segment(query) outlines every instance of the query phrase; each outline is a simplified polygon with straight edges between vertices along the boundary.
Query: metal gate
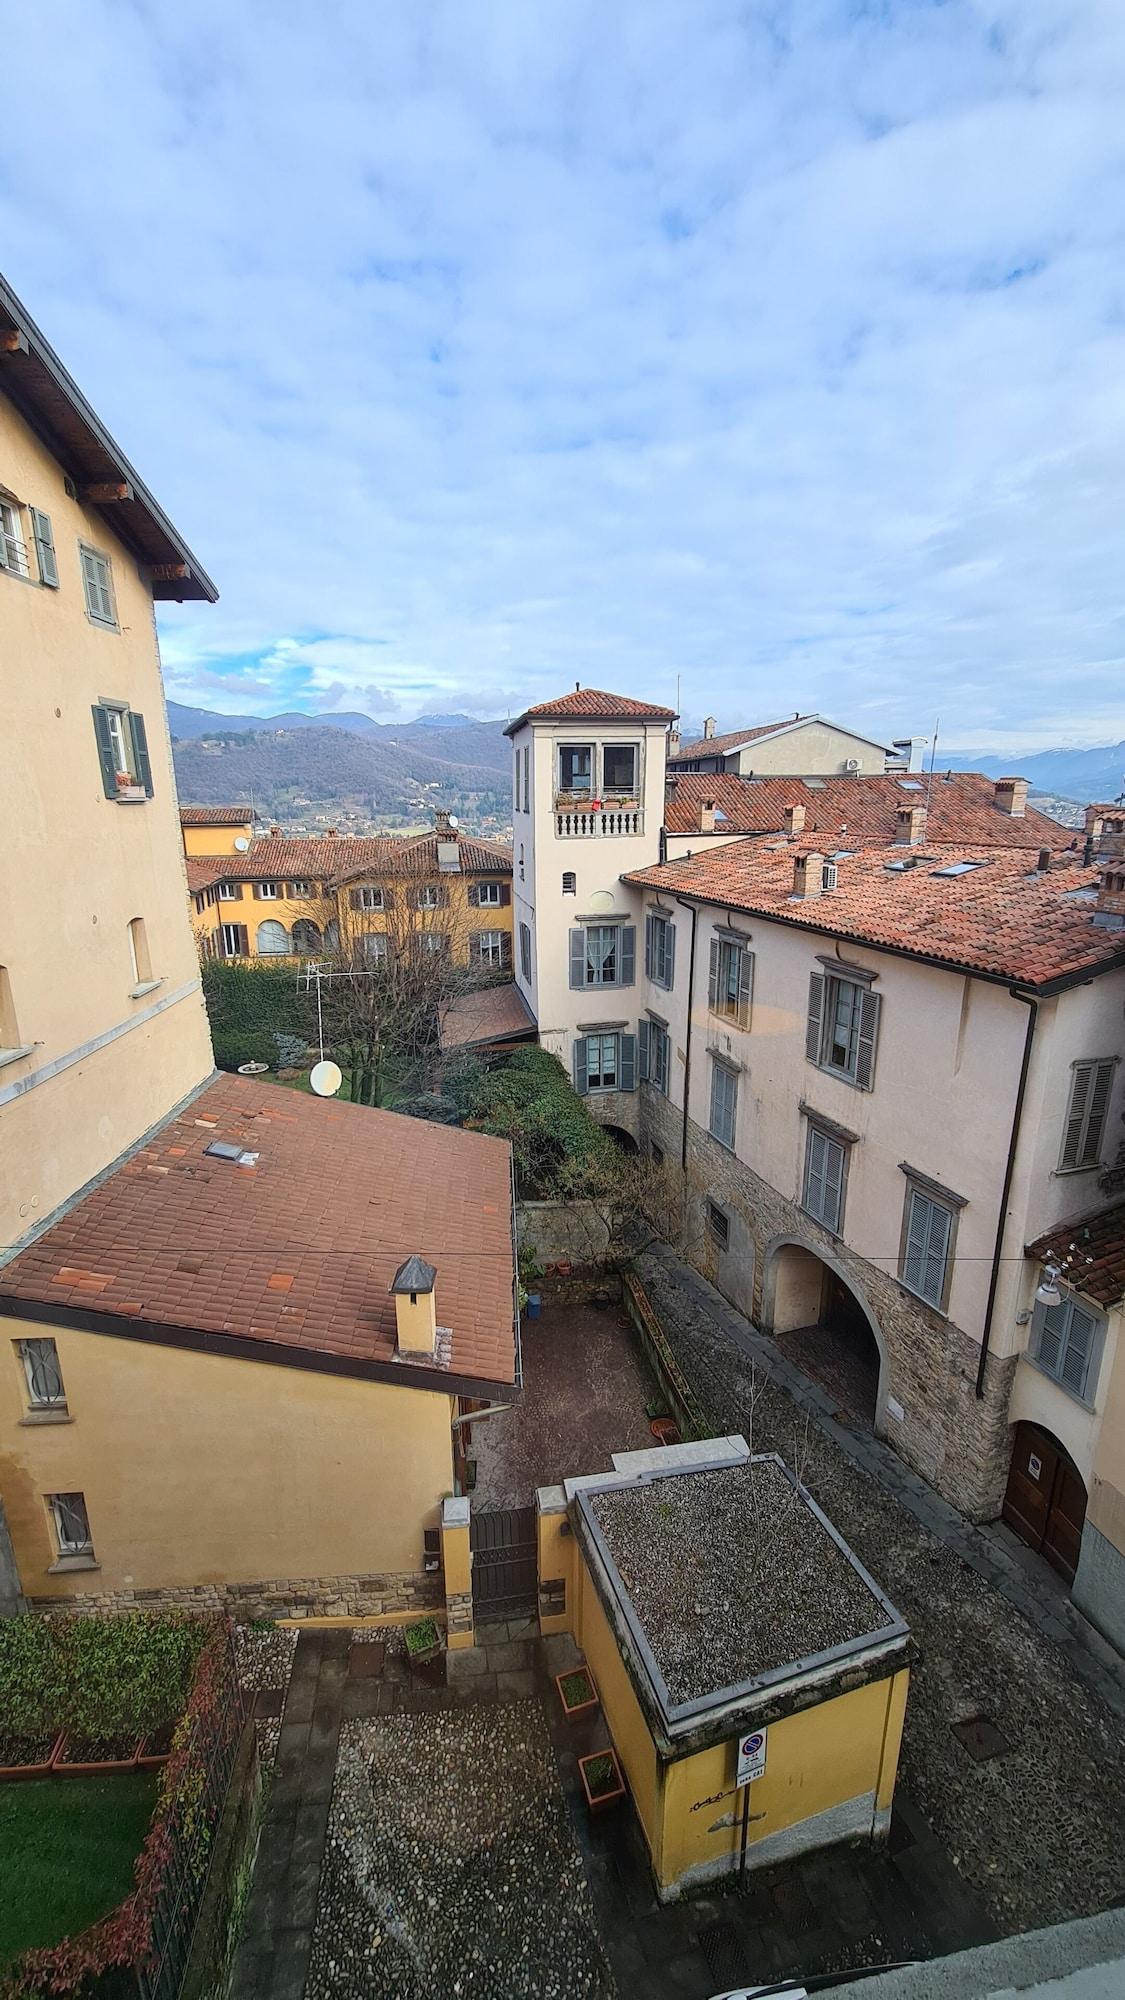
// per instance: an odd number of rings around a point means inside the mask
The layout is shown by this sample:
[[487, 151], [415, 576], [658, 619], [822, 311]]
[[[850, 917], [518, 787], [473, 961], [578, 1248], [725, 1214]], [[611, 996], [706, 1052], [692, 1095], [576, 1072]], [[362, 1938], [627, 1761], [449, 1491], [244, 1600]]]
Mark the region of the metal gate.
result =
[[485, 1512], [470, 1512], [470, 1536], [474, 1613], [478, 1618], [501, 1617], [534, 1609], [537, 1601], [537, 1558], [535, 1509], [529, 1507]]

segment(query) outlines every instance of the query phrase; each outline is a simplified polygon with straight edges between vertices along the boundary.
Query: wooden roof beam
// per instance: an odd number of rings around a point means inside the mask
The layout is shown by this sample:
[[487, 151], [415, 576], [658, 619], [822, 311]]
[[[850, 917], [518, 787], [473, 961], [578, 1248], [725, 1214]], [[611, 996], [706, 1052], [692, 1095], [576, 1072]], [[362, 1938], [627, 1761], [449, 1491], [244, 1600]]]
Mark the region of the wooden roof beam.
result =
[[91, 503], [101, 505], [133, 500], [135, 496], [133, 486], [127, 481], [85, 483], [80, 486], [80, 498]]
[[0, 354], [22, 353], [26, 354], [29, 350], [27, 336], [18, 328], [0, 329]]
[[178, 581], [190, 579], [191, 573], [190, 566], [185, 563], [155, 563], [141, 566], [141, 577], [149, 583]]

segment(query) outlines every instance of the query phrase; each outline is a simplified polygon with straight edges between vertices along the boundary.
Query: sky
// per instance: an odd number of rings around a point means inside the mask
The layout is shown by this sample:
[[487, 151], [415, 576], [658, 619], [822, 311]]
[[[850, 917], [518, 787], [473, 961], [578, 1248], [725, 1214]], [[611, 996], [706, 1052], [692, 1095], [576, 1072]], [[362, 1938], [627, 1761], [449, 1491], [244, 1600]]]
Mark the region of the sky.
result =
[[940, 730], [944, 746], [1002, 751], [1114, 741], [1123, 735], [1125, 432], [1125, 9], [1120, 0], [443, 0], [67, 0], [39, 9], [7, 4], [0, 64], [0, 267], [220, 588], [220, 602], [160, 611], [168, 694], [235, 714], [362, 709], [382, 722], [449, 710], [501, 716], [581, 683], [647, 697], [730, 726], [819, 709], [881, 739]]

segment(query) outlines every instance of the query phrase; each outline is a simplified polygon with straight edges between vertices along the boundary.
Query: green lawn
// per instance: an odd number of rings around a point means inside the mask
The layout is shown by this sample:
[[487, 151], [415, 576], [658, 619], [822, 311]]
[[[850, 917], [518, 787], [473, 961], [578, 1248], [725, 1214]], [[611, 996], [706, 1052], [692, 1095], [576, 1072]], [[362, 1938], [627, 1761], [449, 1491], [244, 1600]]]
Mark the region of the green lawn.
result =
[[155, 1806], [156, 1774], [135, 1773], [103, 1778], [51, 1779], [0, 1785], [0, 1969], [26, 1949], [52, 1945], [80, 1931], [116, 1907], [132, 1887], [134, 1865]]

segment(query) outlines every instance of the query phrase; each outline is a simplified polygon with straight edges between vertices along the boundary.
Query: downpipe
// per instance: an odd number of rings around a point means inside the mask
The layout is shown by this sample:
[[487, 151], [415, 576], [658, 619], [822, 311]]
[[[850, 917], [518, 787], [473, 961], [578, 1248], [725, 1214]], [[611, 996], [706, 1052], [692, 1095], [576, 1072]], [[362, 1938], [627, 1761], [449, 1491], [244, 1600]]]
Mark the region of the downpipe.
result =
[[1029, 1008], [1021, 1065], [1010, 1134], [984, 1321], [975, 1392], [977, 1400], [983, 1400], [986, 1370], [990, 1352], [991, 1332], [1007, 1227], [1009, 1198], [1013, 1178], [1039, 1004], [1037, 996], [1012, 987], [1008, 989], [1012, 997], [1023, 1002]]

